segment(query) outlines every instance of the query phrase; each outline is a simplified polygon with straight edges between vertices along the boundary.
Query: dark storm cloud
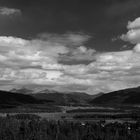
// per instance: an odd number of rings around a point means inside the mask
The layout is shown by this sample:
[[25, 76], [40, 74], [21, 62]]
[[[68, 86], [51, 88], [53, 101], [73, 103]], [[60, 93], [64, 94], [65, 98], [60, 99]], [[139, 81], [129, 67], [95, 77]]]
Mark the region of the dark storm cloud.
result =
[[[14, 18], [10, 16], [0, 16], [0, 80], [2, 81], [0, 84], [11, 80], [12, 81], [9, 87], [13, 84], [16, 85], [38, 85], [51, 86], [60, 90], [66, 88], [70, 90], [85, 90], [90, 93], [95, 93], [103, 91], [112, 91], [136, 85], [140, 78], [138, 71], [140, 67], [139, 60], [140, 62], [139, 27], [140, 19], [138, 18], [134, 21], [133, 21], [139, 10], [139, 4], [138, 0], [131, 1], [127, 0], [61, 0], [0, 0], [0, 7], [6, 7], [6, 9], [2, 9], [5, 15], [10, 15], [20, 11], [23, 13], [19, 16], [14, 16]], [[122, 34], [121, 38], [126, 41], [132, 42], [138, 44], [129, 50], [127, 47], [121, 47], [127, 44], [117, 37], [121, 35]], [[112, 42], [112, 38], [117, 38]], [[126, 49], [125, 51], [121, 48]], [[128, 27], [128, 32], [126, 31]]]
[[[85, 0], [45, 0], [0, 0], [0, 6], [5, 7], [9, 7], [22, 10], [22, 17], [17, 18], [16, 20], [10, 19], [0, 19], [0, 29], [2, 35], [9, 35], [21, 37], [26, 38], [34, 38], [38, 34], [45, 32], [61, 34], [65, 34], [67, 32], [82, 32], [86, 34], [91, 34], [89, 35], [96, 37], [87, 42], [88, 46], [97, 50], [102, 51], [115, 51], [117, 50], [126, 44], [120, 41], [117, 41], [112, 45], [111, 39], [121, 34], [126, 31], [126, 25], [128, 20], [134, 19], [134, 15], [138, 9], [140, 2], [137, 0]], [[124, 15], [128, 13], [128, 16]]]
[[108, 10], [106, 11], [108, 15], [113, 17], [114, 15], [114, 17], [119, 16], [123, 16], [131, 12], [135, 13], [136, 10], [139, 10], [140, 6], [140, 4], [139, 0], [132, 0], [134, 1], [130, 0], [121, 0], [123, 1], [117, 0], [119, 1], [115, 0], [117, 1], [113, 0], [115, 1], [110, 5], [108, 6]]
[[[114, 50], [117, 48], [108, 47], [106, 47], [111, 45], [111, 43], [106, 44], [105, 42], [110, 42], [111, 37], [112, 39], [112, 34], [115, 36], [119, 34], [120, 30], [120, 25], [117, 26], [115, 21], [111, 19], [106, 20], [106, 19], [108, 15], [105, 14], [107, 9], [116, 2], [115, 0], [86, 0], [88, 1], [82, 0], [67, 0], [69, 1], [63, 0], [27, 0], [29, 1], [21, 0], [2, 0], [0, 3], [1, 7], [2, 6], [10, 7], [22, 10], [22, 17], [13, 21], [7, 21], [0, 23], [0, 26], [1, 34], [6, 35], [12, 35], [25, 38], [32, 38], [41, 33], [44, 32], [63, 34], [67, 32], [83, 32], [86, 34], [90, 34], [91, 36], [95, 36], [95, 40], [91, 40], [88, 44], [91, 48], [94, 45], [94, 48], [98, 49], [96, 50]], [[124, 21], [122, 27], [124, 28], [126, 24]], [[106, 48], [106, 49], [102, 47], [101, 48], [102, 44], [104, 44]], [[122, 2], [117, 0], [117, 4]], [[102, 42], [99, 41], [102, 39]], [[122, 24], [122, 22], [118, 24]]]

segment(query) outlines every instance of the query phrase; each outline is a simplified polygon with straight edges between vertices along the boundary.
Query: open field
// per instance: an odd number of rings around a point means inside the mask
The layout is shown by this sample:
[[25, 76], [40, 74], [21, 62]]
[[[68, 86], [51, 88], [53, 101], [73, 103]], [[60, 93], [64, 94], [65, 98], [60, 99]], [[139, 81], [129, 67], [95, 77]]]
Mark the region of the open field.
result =
[[121, 107], [123, 108], [117, 107], [107, 107], [95, 106], [91, 107], [91, 106], [84, 107], [79, 106], [75, 107], [71, 106], [63, 106], [31, 105], [28, 105], [16, 108], [8, 108], [5, 110], [0, 110], [0, 140], [140, 140], [140, 113], [138, 107]]
[[52, 120], [48, 121], [47, 119], [43, 119], [40, 117], [36, 115], [28, 114], [13, 114], [12, 116], [2, 117], [0, 117], [0, 140], [139, 140], [140, 138], [140, 123], [139, 121], [133, 122], [110, 122], [106, 123], [105, 121], [100, 121], [92, 122], [94, 121], [88, 122], [74, 121], [58, 120], [60, 121]]
[[56, 110], [56, 107], [51, 109], [48, 107], [44, 107], [42, 112], [41, 109], [37, 110], [17, 110], [13, 110], [9, 109], [1, 111], [0, 116], [7, 116], [7, 114], [12, 116], [20, 113], [20, 114], [24, 113], [25, 114], [34, 114], [39, 116], [48, 120], [54, 120], [58, 121], [59, 120], [76, 121], [91, 121], [96, 121], [105, 120], [109, 122], [113, 122], [117, 121], [120, 122], [130, 121], [128, 122], [136, 121], [140, 119], [140, 113], [138, 109], [132, 110], [131, 108], [130, 110], [126, 109], [125, 110], [123, 109], [110, 108], [98, 107], [73, 107], [63, 106], [59, 106]]

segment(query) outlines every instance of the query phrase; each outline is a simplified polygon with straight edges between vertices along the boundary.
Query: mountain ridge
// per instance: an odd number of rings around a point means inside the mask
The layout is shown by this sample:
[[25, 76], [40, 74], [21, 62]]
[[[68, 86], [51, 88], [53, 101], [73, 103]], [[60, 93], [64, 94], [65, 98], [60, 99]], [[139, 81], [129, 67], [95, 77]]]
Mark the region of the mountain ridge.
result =
[[129, 104], [133, 105], [134, 104], [140, 104], [140, 87], [135, 87], [133, 88], [124, 89], [116, 91], [115, 91], [108, 93], [102, 95], [92, 100], [90, 103], [95, 104], [111, 104], [109, 105], [114, 104], [123, 104], [121, 105]]
[[39, 100], [35, 98], [30, 95], [20, 94], [22, 93], [18, 94], [20, 93], [14, 93], [6, 91], [0, 90], [0, 106], [7, 105], [18, 105], [33, 104], [39, 104], [44, 102], [40, 100]]
[[90, 95], [84, 92], [61, 92], [53, 90], [46, 89], [38, 91], [31, 90], [27, 88], [22, 88], [20, 89], [13, 89], [9, 91], [13, 92], [20, 93], [27, 95], [27, 94], [38, 100], [50, 101], [49, 102], [49, 103], [53, 103], [59, 105], [85, 105], [89, 104], [89, 101], [94, 98], [100, 95]]

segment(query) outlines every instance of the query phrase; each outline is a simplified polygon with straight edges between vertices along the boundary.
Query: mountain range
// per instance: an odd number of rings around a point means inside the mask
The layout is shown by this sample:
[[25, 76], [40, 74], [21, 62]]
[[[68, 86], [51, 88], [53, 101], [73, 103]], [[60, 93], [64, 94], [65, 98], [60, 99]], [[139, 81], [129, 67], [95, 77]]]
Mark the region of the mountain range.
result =
[[41, 90], [37, 92], [33, 90], [30, 90], [26, 88], [22, 88], [20, 89], [13, 89], [9, 91], [11, 92], [21, 94], [21, 93], [23, 94], [27, 94], [33, 97], [38, 100], [42, 100], [47, 101], [50, 103], [53, 103], [59, 105], [84, 105], [88, 104], [90, 100], [95, 98], [95, 97], [100, 95], [101, 94], [95, 95], [90, 95], [86, 93], [82, 92], [59, 92], [54, 90], [44, 89], [46, 90]]
[[90, 95], [83, 92], [69, 92], [65, 93], [47, 89], [36, 92], [36, 91], [25, 88], [17, 89], [13, 89], [9, 91], [4, 91], [0, 90], [0, 108], [8, 106], [20, 106], [28, 104], [33, 104], [52, 105], [73, 105], [77, 106], [82, 105], [106, 105], [139, 105], [140, 103], [140, 87], [136, 87], [136, 88], [123, 89], [123, 90], [116, 91], [104, 94], [105, 93], [96, 94], [98, 95]]

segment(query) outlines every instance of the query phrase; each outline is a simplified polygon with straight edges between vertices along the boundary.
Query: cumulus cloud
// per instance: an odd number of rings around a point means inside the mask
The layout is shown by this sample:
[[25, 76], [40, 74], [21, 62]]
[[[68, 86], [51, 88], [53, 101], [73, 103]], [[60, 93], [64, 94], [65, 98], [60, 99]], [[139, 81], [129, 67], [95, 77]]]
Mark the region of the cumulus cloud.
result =
[[135, 20], [131, 22], [132, 21], [129, 21], [127, 26], [128, 30], [128, 32], [127, 33], [122, 35], [121, 38], [122, 40], [130, 42], [133, 44], [136, 44], [135, 48], [134, 46], [134, 51], [137, 52], [139, 52], [140, 48], [140, 44], [139, 46], [140, 42], [140, 18], [136, 18]]
[[[112, 91], [117, 90], [134, 87], [140, 85], [140, 75], [139, 77], [140, 71], [139, 73], [140, 67], [140, 53], [139, 55], [140, 49], [140, 20], [138, 17], [137, 19], [131, 22], [129, 21], [127, 26], [128, 30], [127, 34], [122, 34], [121, 39], [125, 41], [129, 41], [131, 43], [136, 45], [130, 50], [114, 52], [106, 52], [100, 53], [93, 50], [94, 49], [88, 51], [88, 49], [83, 46], [79, 47], [74, 50], [74, 53], [71, 53], [71, 57], [76, 58], [75, 60], [79, 59], [80, 54], [82, 54], [84, 60], [89, 59], [87, 60], [91, 60], [90, 63], [86, 64], [68, 65], [67, 67], [65, 64], [64, 74], [67, 75], [67, 80], [69, 76], [73, 77], [76, 79], [81, 79], [82, 83], [81, 84], [75, 83], [76, 84], [77, 84], [79, 88], [80, 86], [87, 85], [88, 88], [86, 90], [87, 92], [92, 94], [100, 92], [108, 92]], [[84, 57], [84, 54], [88, 54], [89, 57]], [[68, 56], [64, 58], [68, 58], [70, 56]]]
[[79, 47], [71, 49], [67, 54], [64, 54], [59, 57], [59, 62], [63, 64], [79, 64], [88, 63], [92, 62], [95, 58], [95, 56], [96, 50], [94, 49], [89, 48], [89, 50], [87, 47], [83, 46], [79, 46]]
[[138, 18], [131, 22], [130, 20], [128, 23], [127, 28], [130, 29], [135, 29], [140, 28], [140, 17]]
[[0, 14], [4, 16], [16, 15], [20, 15], [21, 14], [21, 10], [19, 9], [12, 8], [4, 7], [0, 7]]
[[139, 40], [140, 42], [140, 29], [132, 29], [128, 31], [126, 35], [122, 35], [121, 38], [121, 39], [125, 41], [129, 41], [133, 44], [140, 43]]
[[[130, 50], [114, 52], [98, 52], [92, 48], [86, 47], [85, 42], [89, 40], [90, 36], [83, 34], [76, 34], [72, 33], [57, 35], [59, 34], [41, 34], [38, 38], [30, 40], [14, 37], [0, 36], [0, 81], [6, 81], [8, 88], [11, 85], [31, 85], [50, 86], [54, 89], [57, 89], [61, 91], [83, 91], [88, 93], [93, 94], [100, 92], [108, 92], [121, 89], [126, 88], [132, 87], [140, 85], [140, 71], [139, 73], [140, 65], [140, 58], [139, 51], [140, 53], [139, 37], [138, 33], [139, 29], [138, 19], [133, 22], [128, 22], [128, 33], [124, 34], [121, 38], [126, 41], [128, 41], [136, 45]], [[0, 85], [5, 89], [1, 83]]]
[[[14, 84], [22, 83], [39, 84], [43, 85], [45, 84], [49, 85], [51, 84], [58, 85], [62, 85], [67, 83], [69, 84], [73, 83], [74, 80], [77, 84], [79, 83], [83, 84], [82, 83], [86, 80], [84, 80], [74, 79], [74, 77], [65, 75], [63, 74], [67, 73], [71, 74], [72, 73], [77, 73], [76, 66], [71, 67], [68, 65], [64, 65], [58, 62], [60, 55], [66, 54], [70, 52], [75, 49], [79, 51], [78, 54], [84, 53], [88, 52], [86, 47], [80, 47], [77, 49], [76, 45], [83, 43], [87, 40], [87, 36], [75, 34], [75, 35], [70, 34], [70, 35], [60, 35], [60, 41], [59, 39], [55, 37], [55, 42], [53, 39], [49, 38], [39, 38], [30, 40], [26, 40], [21, 38], [4, 36], [0, 36], [0, 80], [12, 80]], [[71, 38], [67, 40], [69, 41], [63, 41], [65, 36], [66, 39], [70, 37]], [[82, 70], [80, 66], [78, 68], [81, 74]], [[77, 37], [77, 39], [75, 39], [71, 36]], [[67, 70], [71, 68], [71, 71]]]
[[82, 45], [91, 38], [90, 36], [82, 33], [67, 33], [63, 34], [59, 35], [61, 34], [56, 34], [42, 33], [43, 34], [39, 34], [38, 37], [41, 39], [46, 40], [52, 43], [53, 41], [53, 43], [62, 44], [66, 46], [71, 46], [71, 47]]
[[128, 30], [128, 32], [127, 33], [122, 35], [121, 38], [122, 40], [127, 41], [133, 44], [137, 44], [131, 50], [115, 52], [97, 53], [95, 58], [96, 58], [94, 62], [91, 62], [88, 66], [89, 71], [87, 72], [92, 74], [92, 78], [94, 74], [94, 79], [96, 82], [96, 84], [93, 84], [93, 88], [89, 88], [90, 92], [92, 90], [98, 92], [96, 91], [107, 92], [117, 90], [125, 88], [128, 88], [140, 85], [140, 78], [139, 74], [140, 64], [140, 54], [139, 56], [140, 48], [140, 37], [139, 39], [140, 33], [140, 21], [138, 17], [137, 19], [131, 22], [129, 21], [127, 26]]

